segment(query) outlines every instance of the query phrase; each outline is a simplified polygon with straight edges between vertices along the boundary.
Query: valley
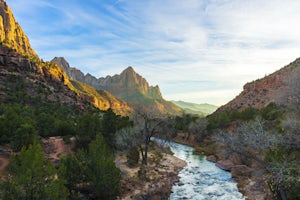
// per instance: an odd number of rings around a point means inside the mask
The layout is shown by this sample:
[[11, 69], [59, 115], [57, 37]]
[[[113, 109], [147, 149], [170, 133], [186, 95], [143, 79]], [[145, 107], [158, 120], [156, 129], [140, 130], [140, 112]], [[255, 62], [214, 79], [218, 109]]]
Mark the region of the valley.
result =
[[[72, 54], [56, 55], [65, 51], [54, 49], [53, 45], [63, 46], [68, 40], [79, 41], [89, 41], [88, 37], [78, 37], [85, 29], [79, 25], [72, 29], [72, 38], [59, 38], [54, 45], [42, 35], [54, 28], [65, 35], [69, 34], [64, 28], [72, 25], [66, 22], [65, 27], [57, 27], [54, 22], [46, 29], [40, 28], [41, 34], [36, 38], [29, 38], [16, 20], [12, 10], [6, 1], [0, 0], [0, 199], [49, 199], [53, 200], [124, 199], [150, 200], [161, 199], [219, 199], [274, 200], [299, 199], [300, 181], [300, 106], [300, 58], [295, 60], [270, 74], [244, 84], [243, 90], [228, 102], [219, 107], [210, 102], [220, 102], [227, 97], [227, 91], [240, 80], [233, 80], [230, 75], [235, 71], [209, 71], [213, 66], [205, 62], [196, 61], [195, 54], [189, 55], [193, 49], [187, 38], [181, 39], [176, 35], [170, 39], [163, 50], [166, 57], [161, 58], [161, 51], [153, 58], [148, 56], [158, 49], [156, 38], [160, 35], [167, 37], [171, 27], [157, 35], [154, 30], [158, 31], [164, 26], [145, 28], [152, 34], [154, 47], [147, 42], [142, 48], [154, 48], [144, 52], [132, 51], [132, 46], [137, 48], [142, 41], [134, 42], [132, 36], [125, 42], [107, 47], [105, 39], [86, 46], [87, 53], [98, 56], [97, 62], [87, 62], [82, 54], [86, 55], [83, 50], [72, 49]], [[105, 10], [113, 15], [124, 32], [137, 30], [121, 25], [131, 18], [130, 9], [121, 9], [122, 14], [115, 10], [121, 5], [129, 3], [122, 1], [99, 3], [89, 1], [83, 9], [95, 4], [95, 9], [105, 5]], [[128, 65], [114, 74], [102, 74], [111, 70], [103, 65], [106, 55], [112, 63], [119, 60], [115, 53], [144, 54], [121, 61]], [[111, 18], [106, 16], [101, 22], [81, 13], [85, 23], [92, 23], [100, 29], [89, 33], [97, 32], [99, 37], [126, 38], [111, 30], [111, 35], [104, 30]], [[26, 2], [34, 7], [49, 8], [55, 18], [63, 13], [65, 19], [71, 20], [73, 15], [46, 0], [39, 4]], [[44, 61], [31, 45], [29, 39], [37, 46], [52, 50], [50, 61]], [[187, 70], [178, 67], [184, 63], [173, 58], [184, 53], [188, 57], [194, 58], [187, 63]], [[83, 72], [88, 68], [99, 69], [90, 63], [97, 64], [102, 71], [95, 75]], [[188, 52], [173, 52], [173, 49], [186, 49], [176, 46], [186, 41], [184, 47], [188, 47]], [[202, 99], [207, 99], [208, 95], [211, 99], [206, 103], [190, 103]], [[82, 69], [82, 62], [73, 62], [81, 57], [86, 63], [87, 67]], [[216, 83], [212, 77], [225, 77], [225, 81]], [[197, 68], [206, 64], [207, 71], [203, 70], [198, 75]], [[163, 77], [162, 85], [150, 84]], [[105, 52], [102, 48], [110, 49], [109, 54], [99, 55]], [[139, 66], [130, 67], [130, 59]], [[199, 91], [190, 91], [194, 83]], [[217, 59], [212, 63], [220, 63], [223, 59]], [[156, 18], [151, 19], [145, 24], [151, 24]], [[246, 70], [240, 76], [243, 81], [247, 79], [243, 74]], [[33, 24], [40, 20], [31, 18]], [[203, 59], [209, 53], [202, 53]], [[195, 63], [188, 68], [189, 62]], [[111, 48], [120, 45], [120, 49]], [[248, 58], [233, 64], [244, 62]], [[223, 68], [228, 67], [225, 61]], [[143, 33], [145, 27], [139, 29]], [[184, 76], [191, 72], [190, 77]], [[121, 48], [126, 43], [125, 50]]]

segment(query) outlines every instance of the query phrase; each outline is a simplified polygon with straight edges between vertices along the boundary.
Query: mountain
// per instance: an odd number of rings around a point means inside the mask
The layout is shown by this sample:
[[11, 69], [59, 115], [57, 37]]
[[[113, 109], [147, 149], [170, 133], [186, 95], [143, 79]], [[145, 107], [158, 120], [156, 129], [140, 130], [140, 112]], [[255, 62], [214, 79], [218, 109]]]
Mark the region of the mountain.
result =
[[31, 48], [28, 37], [25, 34], [20, 26], [16, 21], [11, 10], [8, 6], [5, 1], [1, 0], [0, 3], [0, 43], [15, 50], [21, 54], [24, 55], [35, 57], [37, 57], [37, 55], [33, 49]]
[[65, 85], [69, 84], [68, 80], [61, 78], [65, 76], [62, 70], [55, 73], [51, 72], [49, 68], [54, 69], [47, 63], [35, 63], [17, 52], [1, 44], [0, 47], [0, 89], [1, 87], [0, 98], [1, 102], [12, 103], [16, 101], [25, 102], [30, 102], [34, 104], [36, 101], [43, 102], [50, 102], [54, 103], [59, 102], [65, 104], [73, 104], [82, 107], [86, 104]]
[[149, 86], [148, 82], [143, 77], [136, 73], [132, 67], [126, 68], [121, 74], [112, 76], [107, 76], [104, 78], [97, 78], [89, 74], [84, 75], [81, 71], [75, 68], [71, 67], [65, 59], [61, 57], [55, 57], [51, 62], [58, 64], [62, 69], [66, 71], [67, 75], [72, 79], [77, 81], [82, 82], [95, 88], [98, 90], [104, 90], [108, 91], [113, 95], [129, 103], [136, 108], [140, 108], [140, 106], [147, 110], [155, 113], [168, 114], [177, 114], [181, 113], [182, 109], [172, 103], [167, 101], [163, 99], [162, 95], [158, 86]]
[[78, 81], [70, 80], [73, 88], [74, 86], [74, 91], [83, 99], [87, 101], [92, 103], [93, 105], [101, 110], [106, 110], [110, 108], [116, 113], [124, 116], [125, 115], [130, 115], [133, 111], [133, 110], [126, 102], [115, 97], [110, 93], [108, 91], [102, 90], [97, 90], [94, 88], [90, 86]]
[[250, 107], [259, 109], [264, 107], [271, 103], [274, 103], [280, 105], [293, 106], [299, 104], [300, 100], [300, 57], [298, 59], [277, 71], [265, 77], [249, 83], [245, 84], [241, 93], [231, 101], [217, 110], [218, 112], [231, 109], [240, 110], [240, 111]]
[[180, 107], [187, 113], [200, 115], [201, 116], [206, 116], [216, 111], [218, 107], [217, 106], [205, 103], [206, 104], [197, 104], [188, 102], [180, 101], [171, 101], [171, 102]]
[[[93, 88], [85, 84], [71, 81], [65, 71], [60, 68], [57, 64], [49, 62], [43, 62], [37, 55], [31, 47], [29, 40], [19, 25], [14, 18], [11, 10], [4, 1], [0, 0], [0, 77], [0, 88], [1, 86], [0, 98], [4, 101], [13, 98], [25, 98], [40, 99], [40, 101], [67, 104], [73, 104], [82, 107], [88, 102], [101, 110], [106, 110], [111, 107], [117, 114], [126, 115], [130, 114], [132, 112], [132, 108], [125, 102], [116, 98], [104, 91], [97, 91]], [[23, 90], [16, 92], [15, 90], [22, 86]]]

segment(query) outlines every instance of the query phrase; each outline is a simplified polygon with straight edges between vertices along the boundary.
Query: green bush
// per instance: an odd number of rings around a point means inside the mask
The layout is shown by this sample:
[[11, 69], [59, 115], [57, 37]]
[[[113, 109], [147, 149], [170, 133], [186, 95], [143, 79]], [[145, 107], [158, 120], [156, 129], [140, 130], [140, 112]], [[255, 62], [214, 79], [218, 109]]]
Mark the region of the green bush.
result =
[[139, 161], [139, 152], [137, 147], [132, 147], [129, 151], [127, 155], [127, 163], [129, 167], [133, 167], [137, 166], [137, 165]]

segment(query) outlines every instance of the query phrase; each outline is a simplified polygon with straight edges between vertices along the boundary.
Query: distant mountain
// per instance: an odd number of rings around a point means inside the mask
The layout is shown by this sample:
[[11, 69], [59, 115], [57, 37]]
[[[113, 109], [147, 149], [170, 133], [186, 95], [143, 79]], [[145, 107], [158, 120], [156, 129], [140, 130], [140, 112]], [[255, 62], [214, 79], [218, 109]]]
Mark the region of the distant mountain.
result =
[[210, 114], [214, 112], [215, 112], [218, 107], [217, 106], [205, 103], [206, 104], [199, 104], [187, 102], [181, 101], [171, 101], [171, 102], [180, 107], [187, 113], [200, 115], [201, 116], [205, 116]]
[[299, 105], [300, 101], [300, 57], [293, 62], [279, 70], [261, 79], [245, 84], [242, 92], [238, 96], [228, 103], [218, 109], [218, 112], [231, 109], [239, 110], [243, 110], [249, 107], [255, 108], [259, 109], [264, 107], [271, 103], [288, 106]]
[[99, 90], [106, 90], [115, 96], [129, 103], [136, 108], [141, 106], [148, 111], [156, 113], [167, 114], [178, 114], [182, 112], [182, 109], [172, 103], [167, 101], [163, 99], [162, 95], [158, 86], [149, 86], [148, 82], [141, 76], [135, 72], [133, 68], [131, 67], [126, 68], [121, 74], [98, 79], [93, 76], [89, 74], [84, 75], [81, 71], [75, 68], [69, 66], [68, 62], [64, 58], [60, 57], [55, 57], [52, 61], [60, 66], [64, 69], [69, 77], [74, 80], [82, 82], [91, 86]]
[[10, 48], [15, 50], [19, 53], [23, 55], [35, 57], [37, 57], [35, 51], [31, 48], [28, 37], [25, 34], [20, 26], [15, 20], [15, 19], [11, 10], [8, 6], [5, 1], [1, 0], [0, 3], [0, 43]]

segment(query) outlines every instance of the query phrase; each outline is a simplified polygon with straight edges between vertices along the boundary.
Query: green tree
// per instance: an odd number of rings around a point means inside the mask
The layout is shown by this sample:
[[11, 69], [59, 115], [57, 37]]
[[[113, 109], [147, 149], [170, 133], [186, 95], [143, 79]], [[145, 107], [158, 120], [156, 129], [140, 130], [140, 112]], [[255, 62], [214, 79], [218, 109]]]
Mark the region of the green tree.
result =
[[77, 135], [76, 134], [77, 140], [77, 147], [80, 148], [87, 148], [88, 144], [93, 140], [94, 140], [97, 134], [101, 134], [101, 121], [100, 117], [96, 114], [89, 113], [85, 113], [85, 114], [79, 117], [76, 129]]
[[72, 194], [74, 190], [75, 191], [78, 190], [77, 185], [78, 187], [78, 183], [80, 183], [84, 182], [84, 175], [82, 172], [82, 163], [80, 163], [76, 156], [71, 154], [68, 154], [67, 156], [63, 158], [61, 164], [59, 168], [59, 173], [65, 178], [67, 187]]
[[37, 131], [33, 125], [28, 123], [24, 123], [26, 124], [22, 124], [15, 132], [12, 139], [11, 144], [15, 151], [20, 151], [23, 146], [27, 147], [34, 142], [37, 138]]
[[119, 195], [121, 174], [119, 169], [115, 165], [114, 161], [114, 157], [109, 148], [106, 144], [102, 136], [97, 136], [96, 139], [89, 144], [89, 149], [85, 157], [87, 160], [84, 159], [87, 165], [84, 171], [86, 175], [88, 183], [89, 181], [88, 189], [90, 193], [94, 194], [96, 199], [115, 199]]
[[67, 199], [68, 192], [64, 186], [64, 181], [58, 177], [57, 178], [57, 173], [54, 167], [50, 162], [51, 161], [46, 160], [41, 145], [35, 142], [27, 148], [22, 148], [21, 152], [18, 155], [12, 156], [10, 165], [9, 166], [9, 177], [8, 177], [0, 183], [0, 198], [8, 200], [18, 199], [29, 200], [48, 200]]
[[104, 113], [102, 121], [102, 135], [103, 135], [106, 142], [110, 147], [112, 147], [116, 148], [116, 132], [121, 129], [127, 127], [129, 127], [133, 126], [133, 122], [129, 120], [129, 117], [125, 117], [115, 114], [111, 108]]
[[86, 194], [89, 198], [96, 199], [115, 199], [119, 195], [120, 189], [120, 184], [121, 174], [119, 169], [115, 167], [114, 158], [112, 152], [101, 135], [97, 135], [95, 140], [90, 143], [87, 151], [79, 149], [76, 156], [70, 155], [63, 159], [62, 164], [60, 167], [62, 173], [67, 181], [66, 185], [72, 193], [70, 194], [75, 194], [79, 193]]

